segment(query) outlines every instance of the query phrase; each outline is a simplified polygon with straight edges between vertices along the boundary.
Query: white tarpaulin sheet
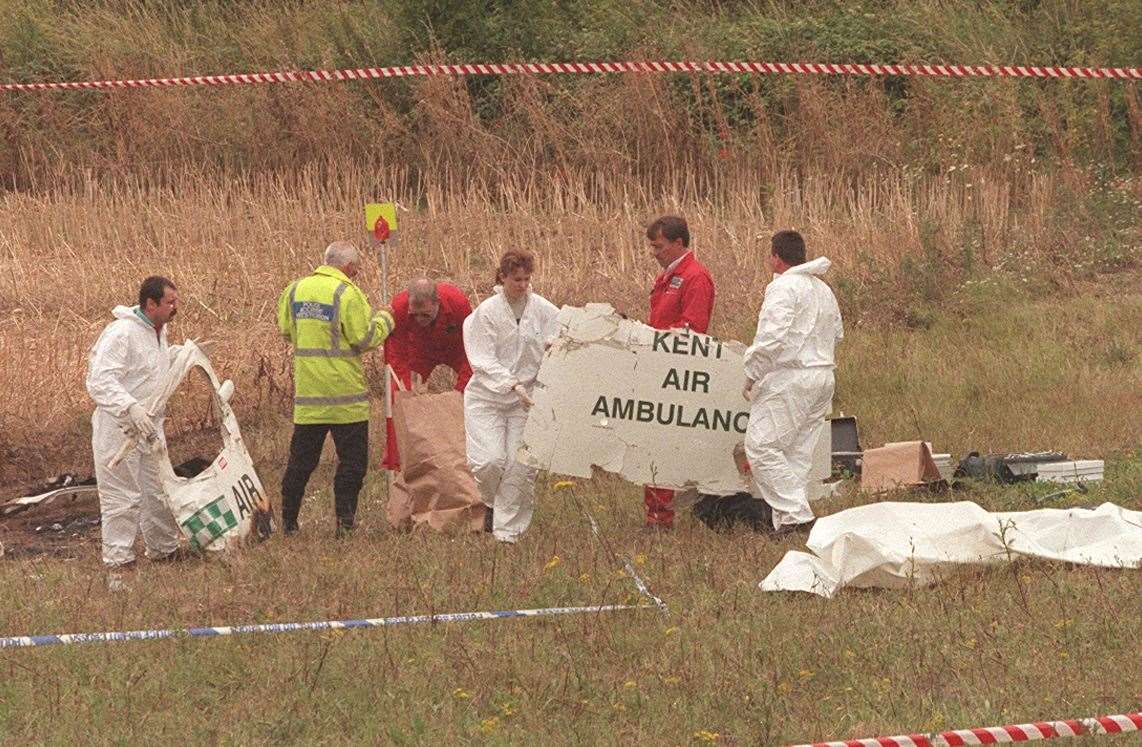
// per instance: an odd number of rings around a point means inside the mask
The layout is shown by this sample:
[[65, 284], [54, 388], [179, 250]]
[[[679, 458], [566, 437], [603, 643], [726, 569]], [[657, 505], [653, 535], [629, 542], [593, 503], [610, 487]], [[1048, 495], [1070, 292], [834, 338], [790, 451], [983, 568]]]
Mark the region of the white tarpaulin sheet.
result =
[[704, 493], [731, 494], [749, 488], [732, 460], [734, 446], [743, 441], [749, 417], [748, 405], [740, 394], [744, 383], [743, 344], [695, 333], [657, 330], [636, 321], [622, 318], [608, 304], [590, 304], [583, 308], [565, 307], [560, 312], [561, 335], [544, 357], [519, 453], [520, 461], [551, 472], [590, 478], [593, 466], [617, 474], [634, 483], [671, 488], [696, 488]]
[[1095, 509], [1044, 509], [1021, 512], [989, 512], [972, 502], [936, 503], [884, 502], [857, 507], [818, 519], [805, 543], [812, 553], [790, 551], [758, 586], [765, 591], [803, 591], [830, 598], [845, 586], [864, 588], [900, 588], [937, 582], [961, 566], [994, 564], [1018, 558], [1035, 558], [1114, 568], [1142, 568], [1142, 514], [1107, 502]]

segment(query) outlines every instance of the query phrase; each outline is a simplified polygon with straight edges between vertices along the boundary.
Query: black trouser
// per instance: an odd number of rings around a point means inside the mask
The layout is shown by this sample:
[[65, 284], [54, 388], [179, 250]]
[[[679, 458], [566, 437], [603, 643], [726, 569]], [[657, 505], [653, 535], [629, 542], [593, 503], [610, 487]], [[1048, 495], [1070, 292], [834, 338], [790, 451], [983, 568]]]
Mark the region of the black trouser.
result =
[[368, 443], [368, 421], [345, 424], [295, 424], [291, 440], [289, 459], [282, 483], [282, 520], [284, 529], [295, 528], [304, 492], [311, 474], [318, 464], [327, 432], [332, 433], [338, 461], [334, 481], [334, 501], [338, 527], [351, 528], [354, 524], [359, 492], [367, 469]]

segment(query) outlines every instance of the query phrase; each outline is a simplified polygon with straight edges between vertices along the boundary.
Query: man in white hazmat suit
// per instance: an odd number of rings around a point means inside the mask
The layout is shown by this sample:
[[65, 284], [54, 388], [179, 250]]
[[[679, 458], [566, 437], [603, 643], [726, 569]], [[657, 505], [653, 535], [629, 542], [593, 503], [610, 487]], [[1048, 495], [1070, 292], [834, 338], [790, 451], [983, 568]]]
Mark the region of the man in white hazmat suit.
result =
[[463, 322], [463, 337], [465, 352], [473, 373], [464, 393], [466, 445], [468, 462], [485, 503], [493, 509], [492, 531], [495, 539], [513, 544], [530, 524], [534, 508], [534, 483], [537, 471], [518, 462], [516, 457], [532, 401], [530, 397], [546, 347], [558, 334], [557, 307], [529, 289], [535, 260], [529, 251], [509, 250], [501, 259], [496, 279], [496, 293], [481, 303]]
[[834, 348], [843, 335], [843, 326], [835, 295], [821, 277], [830, 267], [829, 259], [822, 257], [806, 262], [804, 239], [795, 231], [781, 231], [773, 235], [767, 263], [776, 276], [766, 288], [754, 341], [744, 355], [746, 381], [743, 394], [752, 405], [744, 446], [757, 492], [772, 508], [774, 529], [782, 533], [815, 520], [806, 495], [812, 454], [831, 407], [834, 388]]
[[[143, 403], [159, 388], [168, 371], [174, 348], [168, 347], [166, 326], [178, 312], [178, 292], [170, 280], [156, 275], [145, 279], [140, 288], [137, 307], [117, 306], [113, 311], [114, 321], [108, 324], [90, 351], [86, 388], [96, 406], [92, 419], [92, 444], [101, 515], [103, 563], [113, 569], [131, 565], [135, 561], [134, 542], [141, 527], [147, 555], [152, 561], [177, 558], [180, 531], [164, 499], [154, 445], [163, 439], [163, 413], [149, 413]], [[108, 467], [126, 440], [133, 437], [139, 442], [114, 468]]]

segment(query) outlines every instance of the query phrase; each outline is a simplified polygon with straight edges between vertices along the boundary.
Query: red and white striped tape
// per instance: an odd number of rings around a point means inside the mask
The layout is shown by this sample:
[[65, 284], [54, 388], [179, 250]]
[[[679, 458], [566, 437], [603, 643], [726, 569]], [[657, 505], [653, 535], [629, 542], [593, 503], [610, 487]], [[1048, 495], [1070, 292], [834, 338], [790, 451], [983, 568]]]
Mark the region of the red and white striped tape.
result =
[[804, 744], [796, 747], [959, 747], [967, 745], [985, 745], [1044, 740], [1054, 738], [1101, 734], [1116, 734], [1142, 730], [1142, 711], [1128, 714], [1071, 720], [1054, 721], [950, 731], [928, 736], [917, 734], [904, 736], [882, 737]]
[[509, 63], [421, 65], [254, 73], [137, 79], [0, 84], [0, 91], [23, 91], [205, 86], [299, 82], [320, 82], [427, 76], [594, 74], [619, 73], [665, 73], [669, 72], [881, 76], [1084, 79], [1142, 79], [1142, 67], [1076, 67], [965, 65], [849, 64], [728, 61], [620, 61], [615, 62]]

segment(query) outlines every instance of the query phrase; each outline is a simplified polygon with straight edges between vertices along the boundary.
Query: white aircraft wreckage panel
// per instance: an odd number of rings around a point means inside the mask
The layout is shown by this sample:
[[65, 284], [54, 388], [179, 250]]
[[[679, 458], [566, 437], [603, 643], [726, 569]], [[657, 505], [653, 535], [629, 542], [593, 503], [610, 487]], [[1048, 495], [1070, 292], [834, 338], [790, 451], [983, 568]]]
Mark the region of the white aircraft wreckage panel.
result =
[[669, 488], [695, 488], [704, 493], [731, 494], [749, 488], [736, 469], [732, 453], [735, 445], [743, 441], [749, 417], [748, 405], [740, 395], [744, 383], [743, 344], [685, 331], [660, 331], [620, 316], [608, 304], [590, 304], [583, 308], [565, 306], [560, 313], [561, 335], [546, 354], [540, 372], [519, 455], [526, 464], [561, 474], [590, 478], [594, 466], [618, 474], [631, 482]]
[[[144, 403], [149, 412], [161, 412], [185, 379], [196, 369], [206, 376], [213, 393], [212, 402], [218, 416], [223, 448], [206, 469], [194, 477], [186, 478], [175, 475], [164, 439], [155, 439], [144, 447], [160, 454], [159, 472], [165, 491], [164, 499], [192, 547], [211, 551], [223, 551], [240, 546], [251, 536], [264, 540], [272, 531], [272, 511], [267, 494], [254, 468], [253, 461], [242, 438], [237, 419], [229, 403], [234, 384], [219, 379], [205, 353], [191, 340], [177, 347], [167, 376], [159, 390]], [[137, 445], [131, 438], [120, 451], [116, 461]]]

